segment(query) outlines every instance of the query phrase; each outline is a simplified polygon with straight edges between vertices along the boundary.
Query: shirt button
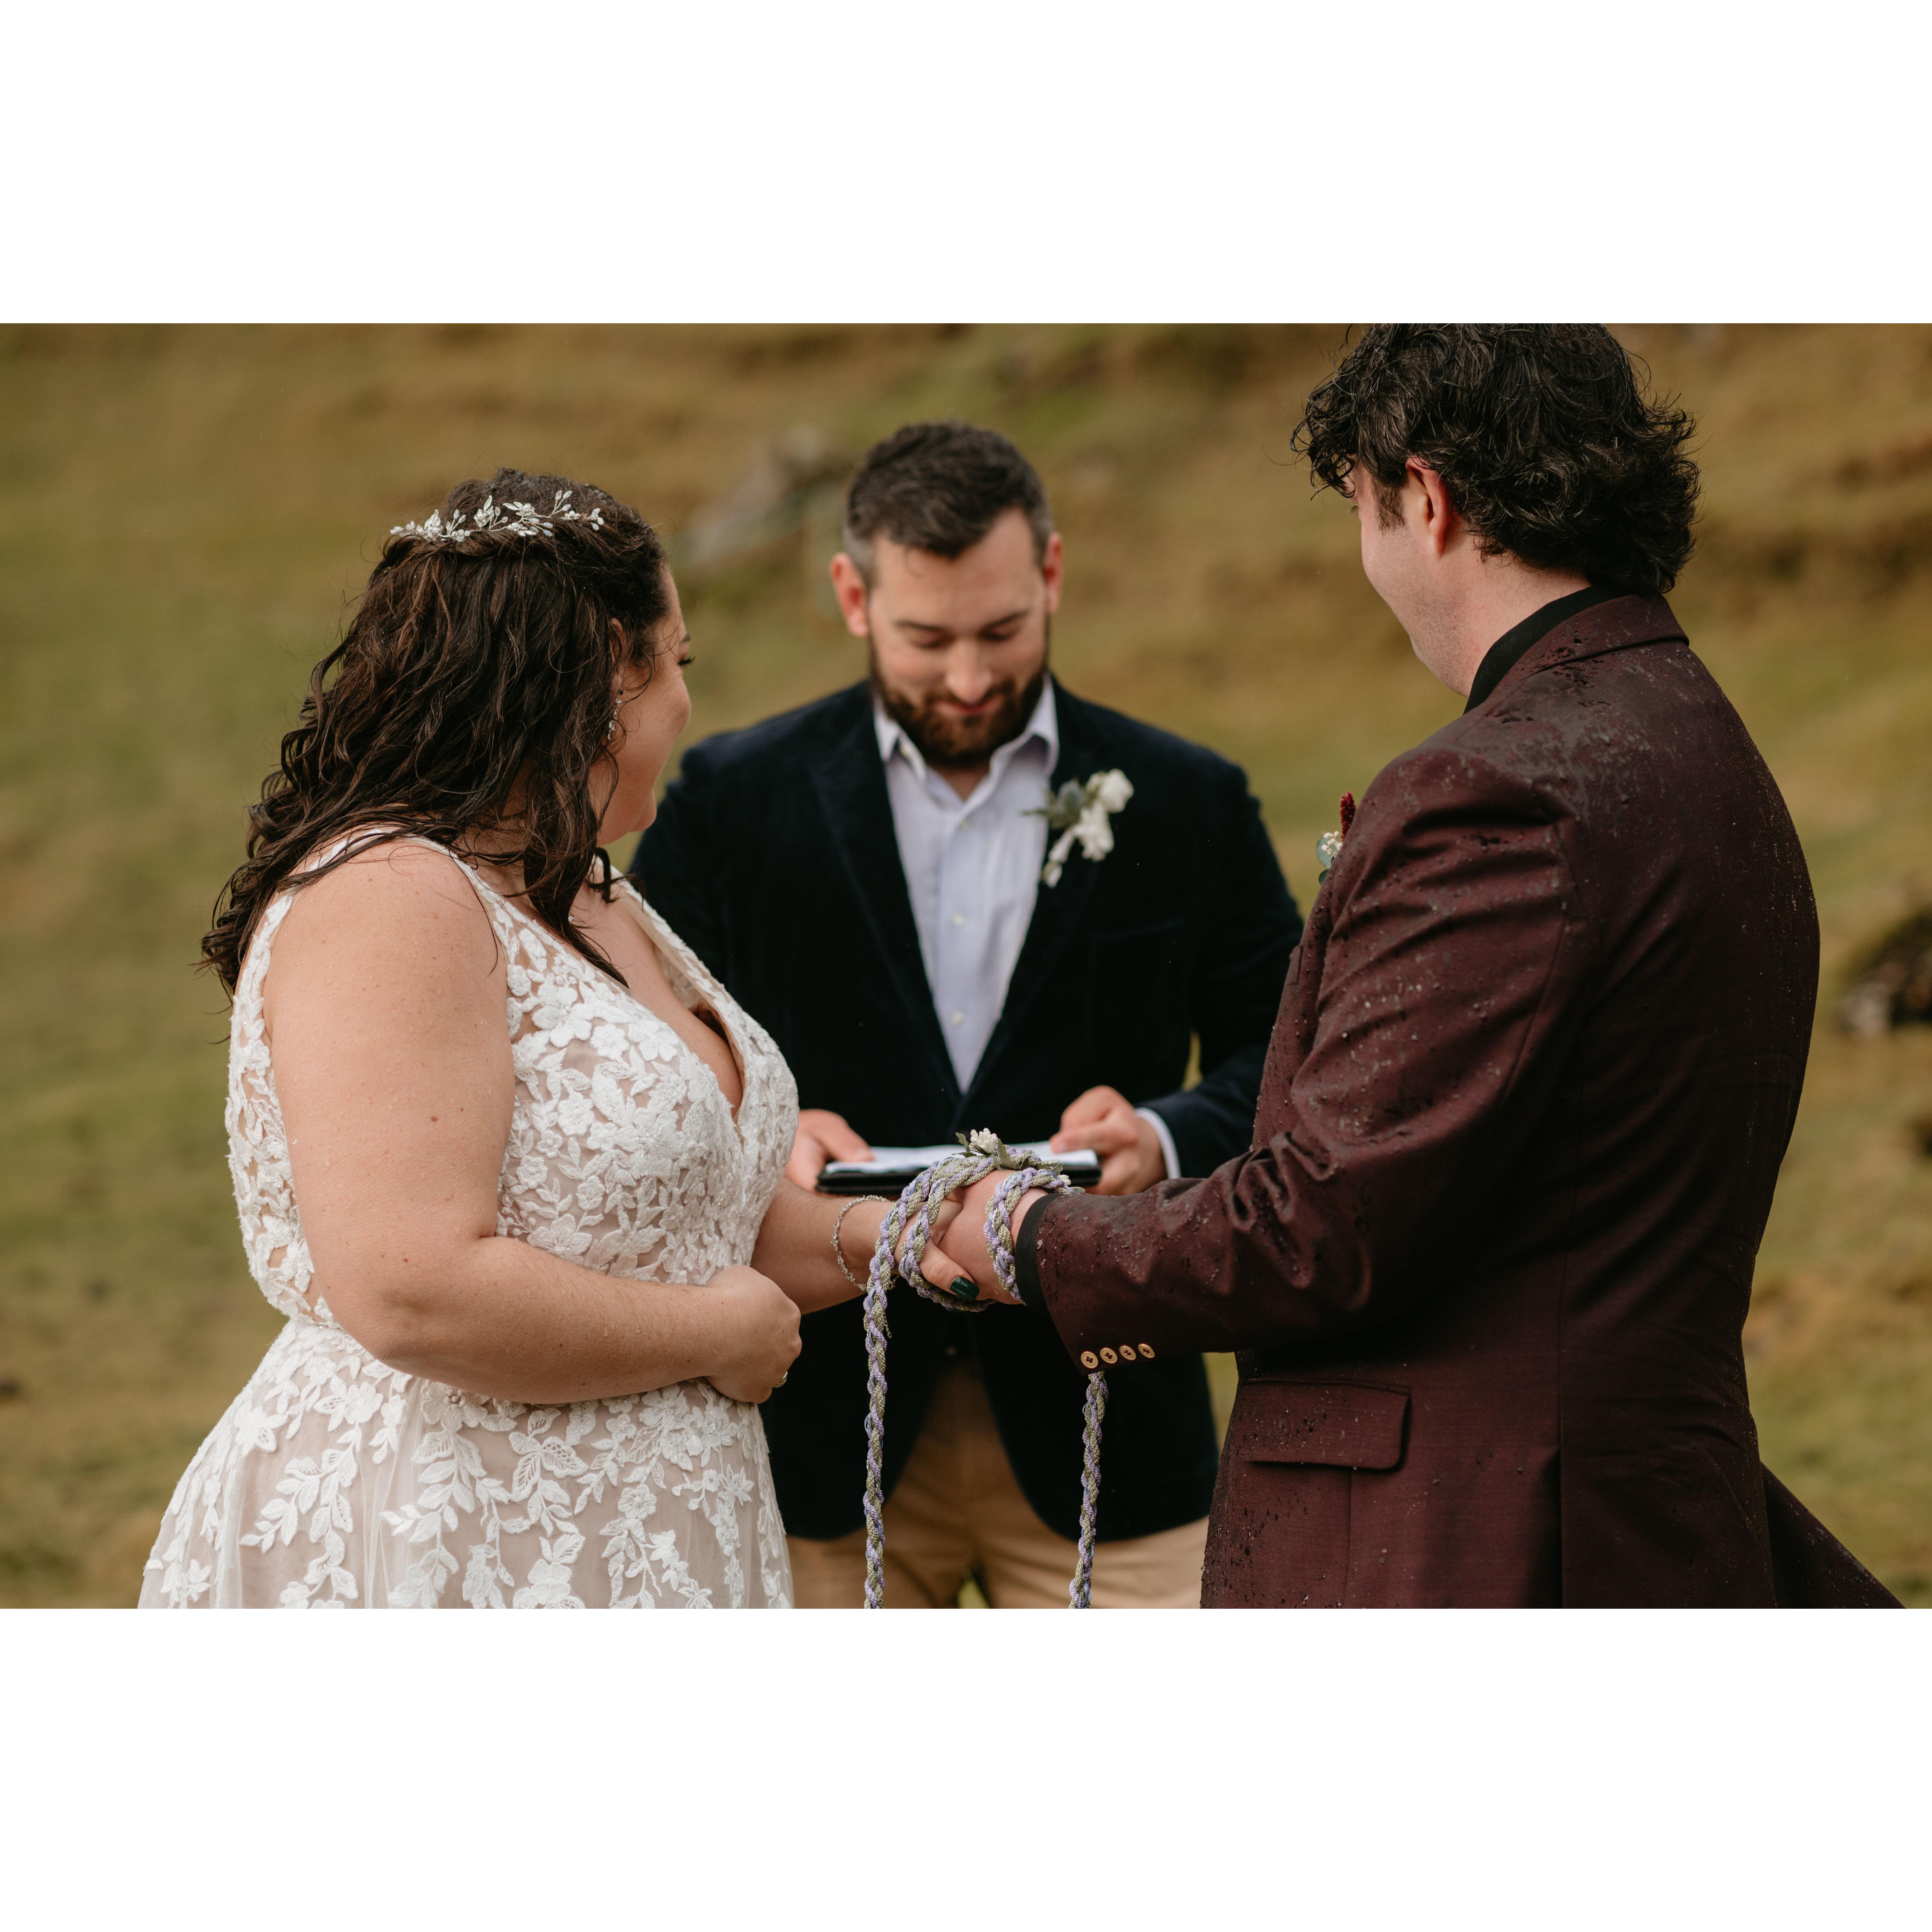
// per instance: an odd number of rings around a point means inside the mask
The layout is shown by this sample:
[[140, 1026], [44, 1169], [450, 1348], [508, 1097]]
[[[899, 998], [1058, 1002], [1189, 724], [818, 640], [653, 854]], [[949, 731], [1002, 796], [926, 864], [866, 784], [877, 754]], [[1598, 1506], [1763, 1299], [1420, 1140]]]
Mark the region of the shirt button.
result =
[[956, 1026], [963, 1023], [965, 1016], [962, 1012], [956, 1010], [950, 1013], [950, 1023]]
[[956, 928], [963, 927], [968, 923], [964, 914], [955, 912], [952, 919], [952, 924]]

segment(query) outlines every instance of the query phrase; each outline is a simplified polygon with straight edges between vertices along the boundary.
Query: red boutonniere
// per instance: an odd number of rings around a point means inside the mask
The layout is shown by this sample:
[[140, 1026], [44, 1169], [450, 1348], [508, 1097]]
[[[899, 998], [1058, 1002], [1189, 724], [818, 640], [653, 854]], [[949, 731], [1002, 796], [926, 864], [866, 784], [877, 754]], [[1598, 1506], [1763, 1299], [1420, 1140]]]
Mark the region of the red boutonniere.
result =
[[1325, 883], [1340, 853], [1355, 815], [1355, 803], [1352, 793], [1346, 791], [1341, 796], [1339, 806], [1340, 830], [1323, 833], [1317, 842], [1318, 857], [1322, 868], [1318, 878], [1318, 887]]

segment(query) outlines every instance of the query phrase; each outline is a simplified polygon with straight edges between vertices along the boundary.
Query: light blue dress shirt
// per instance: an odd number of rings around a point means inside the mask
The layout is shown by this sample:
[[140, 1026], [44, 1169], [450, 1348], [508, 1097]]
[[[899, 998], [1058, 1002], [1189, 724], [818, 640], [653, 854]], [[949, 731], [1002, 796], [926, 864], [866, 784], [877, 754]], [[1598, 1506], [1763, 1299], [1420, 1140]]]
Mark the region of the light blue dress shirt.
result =
[[[899, 851], [929, 988], [960, 1089], [968, 1089], [997, 1022], [1034, 913], [1049, 834], [1042, 810], [1060, 751], [1054, 683], [1048, 677], [1024, 730], [992, 753], [988, 774], [964, 800], [874, 700], [875, 724]], [[1178, 1168], [1170, 1132], [1157, 1114], [1139, 1111], [1154, 1126], [1169, 1176]]]

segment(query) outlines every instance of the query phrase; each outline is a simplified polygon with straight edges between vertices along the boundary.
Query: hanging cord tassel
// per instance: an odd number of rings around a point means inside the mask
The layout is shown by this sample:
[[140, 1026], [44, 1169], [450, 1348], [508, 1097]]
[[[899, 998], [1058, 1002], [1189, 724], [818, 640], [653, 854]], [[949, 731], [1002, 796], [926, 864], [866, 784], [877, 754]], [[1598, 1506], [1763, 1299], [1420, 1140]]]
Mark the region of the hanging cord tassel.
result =
[[882, 1608], [884, 1538], [882, 1474], [884, 1414], [886, 1389], [885, 1365], [889, 1330], [886, 1298], [893, 1257], [910, 1205], [925, 1176], [914, 1181], [888, 1211], [872, 1258], [863, 1304], [868, 1402], [866, 1426], [867, 1442], [864, 1512], [866, 1523], [866, 1608]]
[[[864, 1513], [866, 1532], [865, 1604], [868, 1610], [884, 1607], [883, 1448], [888, 1322], [886, 1299], [894, 1274], [926, 1298], [952, 1312], [983, 1314], [992, 1304], [964, 1301], [931, 1286], [920, 1271], [937, 1209], [949, 1195], [998, 1171], [1007, 1171], [988, 1204], [985, 1233], [997, 1276], [1007, 1292], [1017, 1294], [1009, 1214], [1010, 1204], [1029, 1189], [1076, 1192], [1060, 1168], [1010, 1150], [993, 1133], [982, 1131], [960, 1137], [963, 1152], [944, 1157], [916, 1177], [888, 1210], [872, 1257], [863, 1304], [868, 1398]], [[1090, 1376], [1084, 1411], [1082, 1495], [1078, 1562], [1070, 1594], [1070, 1607], [1090, 1607], [1090, 1582], [1100, 1477], [1101, 1426], [1107, 1396], [1104, 1376]], [[904, 1254], [898, 1254], [902, 1234], [907, 1236]]]
[[[1083, 1414], [1083, 1459], [1082, 1498], [1076, 1568], [1070, 1590], [1070, 1608], [1090, 1608], [1091, 1580], [1099, 1490], [1101, 1431], [1108, 1393], [1104, 1373], [1096, 1370], [1090, 1375]], [[1009, 1293], [1017, 1294], [1016, 1267], [1012, 1249], [1009, 1205], [1028, 1184], [1023, 1174], [999, 1184], [989, 1204], [986, 1234], [997, 1276]]]
[[1084, 1412], [1082, 1489], [1077, 1565], [1070, 1592], [1070, 1608], [1085, 1609], [1091, 1607], [1091, 1580], [1097, 1505], [1100, 1480], [1100, 1461], [1102, 1427], [1108, 1394], [1105, 1375], [1097, 1370], [1090, 1376]]

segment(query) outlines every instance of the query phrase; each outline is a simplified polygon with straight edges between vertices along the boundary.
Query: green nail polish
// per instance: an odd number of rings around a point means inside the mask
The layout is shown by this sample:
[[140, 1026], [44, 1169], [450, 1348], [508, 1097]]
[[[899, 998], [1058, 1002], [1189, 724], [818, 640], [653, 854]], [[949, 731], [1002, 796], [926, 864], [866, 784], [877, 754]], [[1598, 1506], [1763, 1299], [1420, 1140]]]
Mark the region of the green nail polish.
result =
[[950, 1286], [950, 1292], [958, 1298], [968, 1301], [976, 1301], [980, 1298], [980, 1289], [970, 1279], [962, 1276], [956, 1279]]

